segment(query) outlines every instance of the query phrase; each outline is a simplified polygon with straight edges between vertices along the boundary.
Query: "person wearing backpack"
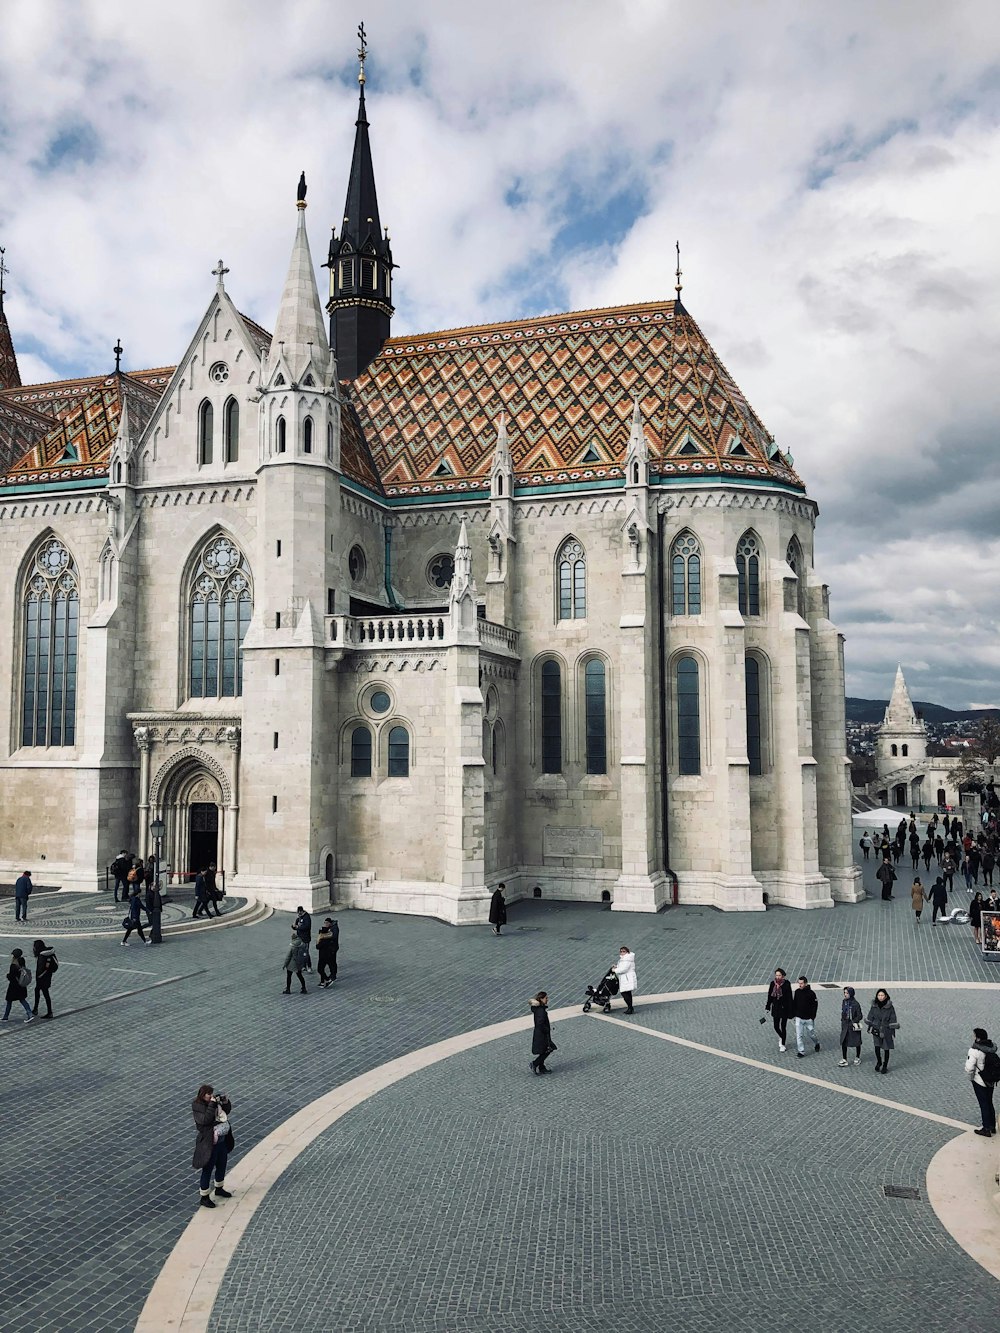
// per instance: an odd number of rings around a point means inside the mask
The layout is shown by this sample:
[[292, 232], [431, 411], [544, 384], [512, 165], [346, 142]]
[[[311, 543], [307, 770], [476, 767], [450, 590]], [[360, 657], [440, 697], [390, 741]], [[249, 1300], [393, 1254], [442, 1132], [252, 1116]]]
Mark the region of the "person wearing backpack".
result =
[[973, 1030], [974, 1041], [968, 1052], [965, 1069], [970, 1078], [981, 1111], [982, 1127], [974, 1131], [977, 1136], [992, 1137], [996, 1132], [996, 1113], [993, 1101], [994, 1087], [1000, 1079], [1000, 1061], [995, 1043], [990, 1041], [986, 1029], [977, 1028]]
[[16, 1001], [22, 1004], [26, 1015], [25, 1022], [31, 1022], [34, 1016], [27, 1002], [27, 991], [32, 979], [32, 974], [25, 964], [22, 950], [16, 947], [11, 954], [11, 962], [7, 975], [6, 1003], [2, 1019], [3, 1023], [8, 1021], [12, 1003]]
[[129, 937], [133, 930], [137, 931], [140, 939], [146, 946], [151, 945], [152, 941], [147, 939], [144, 933], [141, 919], [142, 903], [139, 885], [133, 882], [130, 888], [130, 894], [128, 908], [128, 914], [123, 920], [124, 936], [121, 942], [122, 947], [128, 947]]
[[126, 849], [122, 849], [111, 864], [110, 869], [111, 873], [114, 877], [114, 901], [118, 903], [120, 891], [122, 901], [127, 901], [128, 888], [127, 883], [128, 872], [131, 866], [131, 859]]
[[53, 1016], [50, 994], [51, 980], [58, 968], [58, 962], [54, 950], [46, 945], [43, 940], [38, 939], [33, 942], [32, 950], [36, 965], [33, 1015], [37, 1017], [40, 998], [44, 1000], [47, 1011], [44, 1017], [50, 1020]]

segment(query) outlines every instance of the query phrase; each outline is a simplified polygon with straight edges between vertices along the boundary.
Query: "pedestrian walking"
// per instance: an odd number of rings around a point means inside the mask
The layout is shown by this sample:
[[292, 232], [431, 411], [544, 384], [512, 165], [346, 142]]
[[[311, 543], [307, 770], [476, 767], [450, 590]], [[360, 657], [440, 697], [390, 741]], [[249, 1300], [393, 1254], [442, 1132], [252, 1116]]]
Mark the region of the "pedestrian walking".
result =
[[31, 1022], [34, 1016], [27, 1002], [27, 993], [32, 977], [31, 970], [25, 965], [23, 951], [16, 947], [12, 952], [7, 977], [6, 1001], [2, 1021], [8, 1022], [11, 1008], [14, 1002], [20, 1003], [25, 1011], [25, 1022]]
[[871, 840], [867, 832], [863, 832], [859, 844], [861, 850], [865, 861], [869, 861], [869, 856], [872, 844]]
[[145, 908], [150, 927], [150, 939], [154, 945], [162, 943], [161, 919], [162, 915], [162, 895], [155, 873], [147, 881], [145, 891]]
[[995, 853], [987, 848], [982, 855], [981, 866], [985, 885], [992, 886], [993, 882], [993, 874], [996, 864]]
[[932, 838], [929, 835], [927, 839], [924, 843], [922, 850], [922, 857], [925, 867], [925, 872], [929, 873], [931, 860], [934, 854], [934, 846]]
[[539, 991], [530, 1002], [534, 1023], [532, 1046], [533, 1059], [530, 1067], [535, 1075], [550, 1073], [544, 1062], [557, 1048], [552, 1041], [550, 1025], [547, 1009], [548, 997], [546, 991]]
[[205, 898], [205, 914], [210, 916], [214, 915], [218, 918], [221, 914], [219, 903], [221, 896], [218, 886], [215, 864], [210, 864], [204, 872]]
[[944, 838], [939, 832], [934, 839], [934, 849], [936, 861], [939, 868], [943, 867], [944, 843]]
[[892, 887], [897, 878], [896, 872], [889, 860], [884, 859], [876, 873], [876, 877], [882, 885], [881, 894], [882, 901], [889, 901], [893, 898]]
[[953, 887], [954, 875], [956, 871], [956, 863], [955, 859], [950, 853], [946, 852], [942, 864], [942, 876], [949, 893]]
[[197, 1136], [192, 1162], [193, 1167], [201, 1171], [199, 1186], [199, 1206], [213, 1209], [216, 1205], [212, 1197], [212, 1178], [214, 1173], [214, 1194], [216, 1198], [228, 1199], [233, 1196], [224, 1186], [229, 1154], [234, 1150], [234, 1138], [229, 1117], [232, 1108], [230, 1099], [222, 1093], [215, 1094], [212, 1085], [205, 1084], [200, 1087], [192, 1104], [192, 1112], [197, 1131]]
[[50, 992], [51, 981], [58, 968], [58, 962], [54, 949], [47, 946], [43, 940], [37, 939], [33, 943], [32, 949], [35, 962], [35, 979], [34, 1000], [32, 1012], [34, 1016], [38, 1015], [40, 999], [44, 1000], [47, 1012], [42, 1016], [51, 1020], [53, 1016]]
[[884, 988], [880, 988], [876, 993], [865, 1022], [873, 1038], [876, 1059], [875, 1072], [887, 1073], [889, 1057], [894, 1045], [894, 1034], [900, 1026], [890, 996]]
[[500, 882], [492, 894], [489, 912], [489, 920], [493, 933], [499, 937], [502, 926], [506, 924], [507, 916], [504, 892], [506, 883]]
[[981, 891], [977, 891], [972, 900], [969, 907], [969, 922], [976, 942], [981, 948], [981, 921], [984, 908], [983, 896]]
[[26, 921], [28, 917], [28, 900], [33, 889], [31, 878], [31, 871], [25, 869], [15, 882], [15, 921]]
[[808, 982], [808, 977], [800, 976], [792, 996], [792, 1011], [795, 1022], [797, 1057], [804, 1059], [806, 1040], [812, 1044], [815, 1052], [819, 1052], [821, 1048], [816, 1036], [815, 1021], [818, 1009], [818, 999]]
[[294, 928], [296, 932], [305, 945], [305, 969], [308, 973], [313, 971], [310, 954], [311, 932], [311, 914], [302, 906], [298, 906]]
[[787, 1021], [792, 1011], [792, 996], [791, 987], [784, 970], [778, 967], [774, 973], [774, 979], [769, 987], [765, 1007], [765, 1017], [761, 1017], [761, 1023], [766, 1022], [766, 1014], [770, 1013], [774, 1030], [778, 1038], [780, 1052], [786, 1052]]
[[208, 890], [206, 875], [206, 869], [203, 868], [197, 872], [194, 884], [195, 905], [192, 914], [192, 918], [197, 918], [203, 915], [207, 910]]
[[625, 1014], [634, 1014], [633, 996], [637, 986], [635, 966], [635, 956], [628, 946], [621, 946], [617, 962], [613, 965], [613, 969], [619, 979], [619, 987], [620, 993], [626, 1005]]
[[126, 849], [122, 849], [111, 864], [110, 871], [114, 878], [114, 901], [118, 903], [120, 894], [122, 902], [127, 902], [128, 892], [128, 885], [127, 880], [128, 872], [131, 867], [131, 857]]
[[329, 988], [337, 978], [337, 956], [339, 948], [339, 923], [331, 917], [326, 917], [317, 936], [317, 953], [319, 984], [321, 988]]
[[1000, 1076], [1000, 1061], [996, 1046], [989, 1038], [986, 1029], [974, 1028], [973, 1033], [973, 1044], [969, 1049], [964, 1071], [969, 1075], [980, 1109], [982, 1126], [973, 1132], [982, 1137], [992, 1137], [996, 1132], [996, 1114], [993, 1100], [994, 1088]]
[[845, 987], [843, 991], [840, 1040], [842, 1057], [838, 1065], [845, 1068], [848, 1064], [848, 1049], [854, 1049], [853, 1063], [858, 1066], [861, 1062], [862, 1028], [863, 1010], [856, 998], [855, 987]]
[[307, 947], [293, 925], [291, 935], [291, 940], [283, 962], [286, 978], [286, 983], [284, 994], [290, 994], [292, 974], [296, 975], [300, 983], [302, 994], [306, 994], [307, 990], [303, 974], [308, 956]]
[[915, 923], [920, 924], [923, 906], [928, 897], [923, 888], [921, 880], [917, 877], [915, 878], [911, 887], [911, 903], [915, 916]]
[[929, 893], [929, 900], [932, 905], [932, 925], [936, 924], [939, 912], [943, 918], [947, 909], [947, 891], [942, 877], [938, 876]]
[[124, 918], [122, 923], [125, 933], [121, 943], [122, 947], [128, 947], [129, 937], [133, 930], [137, 931], [140, 939], [146, 946], [150, 945], [151, 941], [146, 939], [143, 929], [141, 918], [142, 904], [139, 885], [133, 881], [130, 887], [130, 893], [128, 905], [128, 915]]

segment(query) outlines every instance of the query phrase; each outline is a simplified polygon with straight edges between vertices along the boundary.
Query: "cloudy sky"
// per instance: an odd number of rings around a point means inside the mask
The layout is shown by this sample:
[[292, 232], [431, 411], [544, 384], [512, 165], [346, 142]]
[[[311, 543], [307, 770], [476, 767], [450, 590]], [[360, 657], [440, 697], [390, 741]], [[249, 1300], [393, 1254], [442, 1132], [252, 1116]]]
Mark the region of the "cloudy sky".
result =
[[338, 0], [5, 0], [0, 66], [0, 237], [11, 269], [7, 306], [26, 382], [109, 369], [118, 335], [129, 367], [171, 364], [181, 353], [213, 289], [209, 271], [222, 254], [237, 305], [271, 327], [294, 224], [294, 183], [307, 170], [313, 250], [318, 259], [342, 206], [356, 111], [355, 27], [363, 17], [370, 38], [369, 106], [380, 201], [398, 263], [396, 332], [663, 297], [672, 293], [675, 237], [682, 241], [686, 303], [784, 449], [790, 449], [821, 510], [816, 564], [831, 587], [834, 617], [847, 635], [848, 693], [886, 698], [901, 660], [915, 697], [960, 706], [1000, 703], [1000, 7], [994, 3], [726, 3], [721, 0], [512, 0], [493, 6], [460, 0], [343, 4]]

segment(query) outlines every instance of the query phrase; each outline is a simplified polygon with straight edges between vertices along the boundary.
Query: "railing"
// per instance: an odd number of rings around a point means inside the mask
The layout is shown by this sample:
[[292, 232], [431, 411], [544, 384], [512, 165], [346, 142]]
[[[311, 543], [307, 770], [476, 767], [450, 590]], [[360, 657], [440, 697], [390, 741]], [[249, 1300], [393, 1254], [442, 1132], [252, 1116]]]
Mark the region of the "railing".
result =
[[[334, 647], [354, 649], [397, 647], [416, 647], [430, 644], [443, 646], [454, 641], [450, 615], [440, 612], [376, 617], [327, 616], [327, 642]], [[500, 624], [478, 618], [477, 629], [480, 644], [491, 651], [516, 656], [519, 636], [517, 631]]]
[[480, 643], [487, 647], [497, 648], [516, 656], [519, 635], [517, 631], [501, 624], [483, 619], [477, 621]]

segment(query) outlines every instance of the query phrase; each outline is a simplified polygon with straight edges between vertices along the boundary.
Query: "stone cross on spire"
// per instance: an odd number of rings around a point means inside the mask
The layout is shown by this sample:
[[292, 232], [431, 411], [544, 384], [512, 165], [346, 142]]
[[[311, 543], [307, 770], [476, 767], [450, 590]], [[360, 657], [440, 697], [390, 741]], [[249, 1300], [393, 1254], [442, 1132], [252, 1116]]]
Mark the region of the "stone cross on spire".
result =
[[217, 287], [220, 292], [224, 290], [224, 276], [229, 273], [230, 269], [224, 266], [222, 259], [220, 257], [216, 267], [211, 271], [217, 278]]

